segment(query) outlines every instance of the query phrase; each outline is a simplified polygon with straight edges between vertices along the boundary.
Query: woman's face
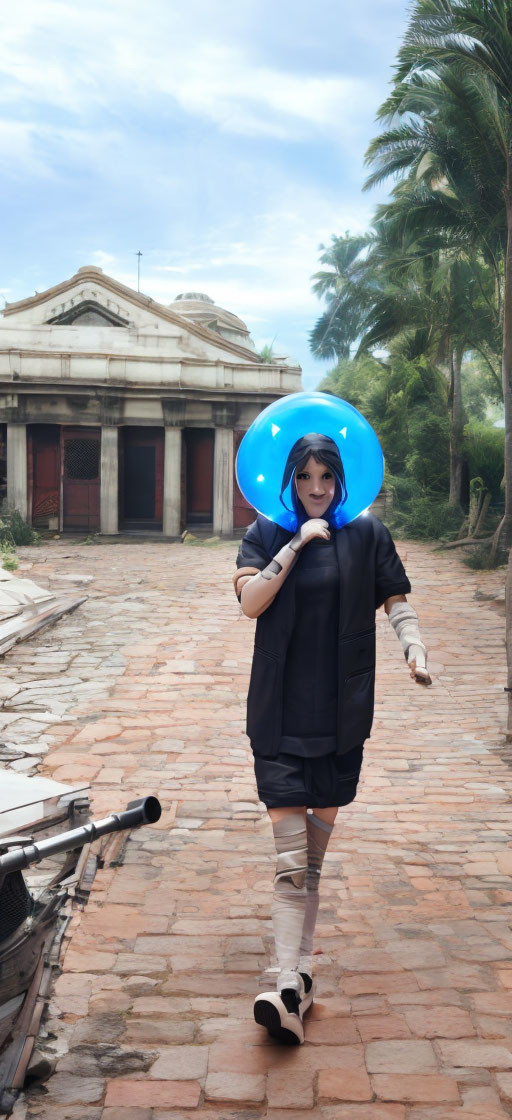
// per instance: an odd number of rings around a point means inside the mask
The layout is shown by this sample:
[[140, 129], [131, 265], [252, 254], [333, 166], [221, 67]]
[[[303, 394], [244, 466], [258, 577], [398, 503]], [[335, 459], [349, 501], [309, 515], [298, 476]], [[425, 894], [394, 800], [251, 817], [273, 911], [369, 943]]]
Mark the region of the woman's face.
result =
[[335, 490], [335, 478], [333, 473], [325, 464], [317, 462], [314, 457], [310, 456], [303, 470], [296, 473], [295, 480], [297, 495], [307, 513], [310, 518], [322, 518], [334, 498]]

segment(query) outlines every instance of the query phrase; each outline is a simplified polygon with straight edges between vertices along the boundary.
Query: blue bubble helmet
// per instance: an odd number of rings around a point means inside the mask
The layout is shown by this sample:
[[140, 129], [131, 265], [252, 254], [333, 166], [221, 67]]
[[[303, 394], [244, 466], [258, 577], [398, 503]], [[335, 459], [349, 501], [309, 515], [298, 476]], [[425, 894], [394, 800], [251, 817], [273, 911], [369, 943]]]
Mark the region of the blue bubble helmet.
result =
[[349, 403], [333, 395], [317, 391], [294, 393], [274, 402], [262, 411], [245, 434], [239, 448], [236, 461], [236, 474], [239, 487], [247, 501], [262, 515], [293, 533], [297, 528], [298, 522], [292, 506], [291, 495], [293, 476], [283, 494], [284, 507], [280, 498], [283, 477], [289, 453], [294, 444], [305, 435], [314, 432], [330, 437], [337, 445], [344, 468], [347, 493], [346, 501], [336, 507], [329, 517], [336, 529], [355, 519], [371, 505], [381, 488], [384, 469], [383, 455], [379, 441], [372, 427], [360, 412]]

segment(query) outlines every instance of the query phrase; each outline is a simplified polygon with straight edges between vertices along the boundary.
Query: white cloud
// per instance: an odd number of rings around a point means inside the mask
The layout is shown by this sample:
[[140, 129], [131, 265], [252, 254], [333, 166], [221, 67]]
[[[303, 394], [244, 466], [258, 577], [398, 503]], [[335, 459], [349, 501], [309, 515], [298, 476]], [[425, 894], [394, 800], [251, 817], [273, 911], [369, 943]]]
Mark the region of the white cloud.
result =
[[152, 88], [173, 96], [187, 112], [212, 119], [224, 130], [247, 135], [265, 135], [284, 140], [297, 138], [313, 130], [326, 129], [351, 135], [356, 122], [367, 103], [370, 92], [363, 80], [336, 76], [319, 76], [312, 74], [291, 73], [254, 63], [247, 52], [231, 45], [212, 43], [192, 44], [186, 58], [176, 57], [172, 66], [161, 66], [158, 58], [150, 76], [146, 71], [146, 82], [151, 82]]
[[102, 250], [96, 250], [91, 254], [93, 262], [96, 266], [101, 268], [105, 271], [108, 271], [109, 266], [114, 265], [116, 260], [115, 256]]
[[[376, 193], [361, 196], [362, 154], [371, 135], [376, 108], [386, 93], [380, 73], [350, 56], [351, 27], [359, 20], [361, 49], [366, 49], [365, 33], [375, 41], [375, 25], [364, 26], [365, 14], [406, 0], [364, 0], [354, 16], [329, 0], [279, 0], [272, 10], [270, 0], [187, 0], [187, 4], [169, 0], [89, 0], [18, 0], [3, 8], [0, 47], [0, 97], [4, 103], [0, 156], [9, 174], [3, 176], [4, 208], [9, 206], [10, 179], [15, 175], [27, 191], [25, 245], [31, 236], [23, 278], [19, 242], [13, 237], [11, 272], [31, 289], [35, 266], [39, 288], [43, 272], [69, 270], [91, 261], [133, 288], [137, 282], [136, 249], [142, 249], [141, 290], [167, 304], [181, 291], [200, 289], [245, 320], [259, 340], [276, 337], [276, 351], [308, 353], [307, 336], [322, 308], [311, 292], [311, 274], [319, 267], [318, 246], [336, 232], [366, 230], [373, 214]], [[388, 26], [384, 10], [376, 24]]]
[[[371, 211], [369, 200], [363, 198], [359, 207], [343, 208], [324, 198], [319, 191], [293, 188], [289, 197], [283, 185], [281, 199], [274, 199], [274, 208], [256, 215], [243, 215], [244, 239], [232, 238], [232, 228], [221, 226], [214, 234], [198, 232], [194, 246], [173, 253], [171, 260], [164, 260], [162, 254], [149, 253], [143, 256], [141, 264], [141, 291], [165, 305], [171, 304], [179, 293], [192, 290], [206, 293], [219, 305], [236, 314], [248, 324], [257, 348], [273, 340], [276, 353], [294, 353], [290, 337], [301, 340], [302, 353], [309, 351], [308, 336], [323, 307], [311, 289], [311, 274], [319, 268], [318, 247], [320, 242], [328, 242], [331, 234], [349, 227], [355, 231], [366, 229]], [[104, 269], [129, 287], [135, 287], [136, 267], [127, 268], [125, 261], [117, 260]], [[318, 369], [317, 363], [311, 358], [311, 364]]]
[[19, 104], [22, 100], [64, 110], [80, 118], [101, 109], [116, 113], [116, 106], [122, 106], [123, 114], [147, 101], [165, 108], [166, 101], [173, 101], [187, 113], [215, 123], [222, 131], [249, 136], [264, 136], [284, 141], [326, 131], [348, 139], [356, 135], [359, 120], [375, 107], [377, 93], [369, 81], [337, 73], [325, 74], [262, 64], [251, 56], [251, 44], [227, 40], [214, 19], [206, 26], [193, 20], [195, 3], [188, 3], [185, 11], [153, 1], [144, 15], [138, 3], [91, 0], [86, 7], [52, 0], [34, 4], [32, 0], [23, 0], [4, 11], [0, 57], [4, 101]]
[[78, 166], [89, 168], [93, 165], [96, 173], [104, 176], [108, 175], [110, 169], [118, 168], [120, 155], [123, 148], [123, 141], [120, 134], [111, 129], [98, 130], [82, 127], [61, 127], [36, 120], [24, 121], [3, 119], [0, 123], [0, 162], [5, 175], [17, 179], [24, 179], [28, 176], [57, 181], [68, 176]]
[[46, 161], [41, 155], [37, 124], [33, 122], [22, 122], [3, 120], [0, 124], [0, 164], [4, 176], [19, 178], [20, 174], [29, 175], [45, 178], [52, 177], [52, 172]]

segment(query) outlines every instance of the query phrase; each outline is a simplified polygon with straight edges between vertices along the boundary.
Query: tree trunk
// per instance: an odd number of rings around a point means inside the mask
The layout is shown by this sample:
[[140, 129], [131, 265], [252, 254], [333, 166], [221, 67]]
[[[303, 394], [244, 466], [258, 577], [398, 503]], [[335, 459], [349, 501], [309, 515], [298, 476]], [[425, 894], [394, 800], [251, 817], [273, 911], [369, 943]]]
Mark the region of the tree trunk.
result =
[[506, 737], [507, 741], [512, 741], [512, 549], [510, 549], [507, 569], [506, 588], [506, 639], [507, 661], [507, 686], [508, 708]]
[[471, 481], [470, 486], [470, 494], [467, 535], [469, 537], [476, 536], [476, 527], [479, 517], [482, 505], [483, 497], [487, 491], [482, 478], [478, 477]]
[[[505, 489], [505, 513], [495, 533], [491, 552], [490, 563], [494, 563], [496, 558], [505, 560], [507, 551], [512, 543], [512, 195], [509, 170], [506, 197], [507, 229], [507, 244], [505, 266], [503, 329], [502, 377], [505, 418], [505, 456], [504, 467]], [[512, 601], [509, 608], [512, 612]]]
[[491, 493], [487, 490], [481, 497], [480, 510], [479, 508], [478, 518], [474, 530], [475, 536], [485, 531], [485, 522], [491, 499]]
[[[512, 535], [512, 304], [512, 218], [511, 157], [509, 152], [507, 171], [506, 207], [507, 221], [507, 244], [505, 268], [502, 371], [504, 409], [505, 413], [505, 513], [493, 539], [490, 563], [510, 546]], [[512, 657], [512, 548], [509, 553], [506, 587], [506, 639], [508, 706], [507, 739], [512, 739]]]
[[465, 419], [462, 398], [461, 372], [463, 352], [462, 347], [458, 346], [451, 349], [450, 362], [450, 381], [449, 398], [450, 420], [450, 482], [449, 505], [458, 506], [462, 505], [463, 469], [464, 462], [463, 445], [464, 425]]

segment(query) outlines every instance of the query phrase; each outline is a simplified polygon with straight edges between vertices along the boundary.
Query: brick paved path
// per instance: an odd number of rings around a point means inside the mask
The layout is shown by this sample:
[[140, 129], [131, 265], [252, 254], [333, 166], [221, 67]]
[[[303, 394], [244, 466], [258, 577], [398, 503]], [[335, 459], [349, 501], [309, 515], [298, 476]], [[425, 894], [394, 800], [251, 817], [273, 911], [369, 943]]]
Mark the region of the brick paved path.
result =
[[61, 587], [69, 575], [93, 576], [84, 608], [6, 657], [2, 679], [5, 736], [36, 756], [47, 745], [42, 771], [64, 781], [87, 776], [94, 788], [94, 814], [123, 807], [134, 794], [157, 792], [165, 807], [160, 827], [131, 834], [123, 866], [98, 872], [88, 909], [76, 918], [47, 1026], [60, 1057], [56, 1071], [44, 1087], [33, 1087], [18, 1104], [15, 1116], [56, 1120], [230, 1120], [473, 1120], [496, 1120], [512, 1116], [512, 935], [511, 772], [499, 728], [505, 724], [503, 610], [496, 600], [505, 574], [472, 572], [455, 557], [418, 544], [402, 546], [435, 680], [429, 691], [413, 684], [383, 611], [378, 614], [378, 664], [376, 717], [356, 802], [340, 810], [324, 865], [317, 937], [317, 1001], [306, 1019], [306, 1044], [290, 1050], [273, 1043], [251, 1017], [254, 993], [272, 984], [270, 904], [275, 857], [270, 822], [256, 796], [250, 752], [242, 729], [254, 623], [241, 616], [229, 582], [237, 546], [197, 547], [158, 544], [79, 546], [63, 542], [23, 552], [34, 578]]

